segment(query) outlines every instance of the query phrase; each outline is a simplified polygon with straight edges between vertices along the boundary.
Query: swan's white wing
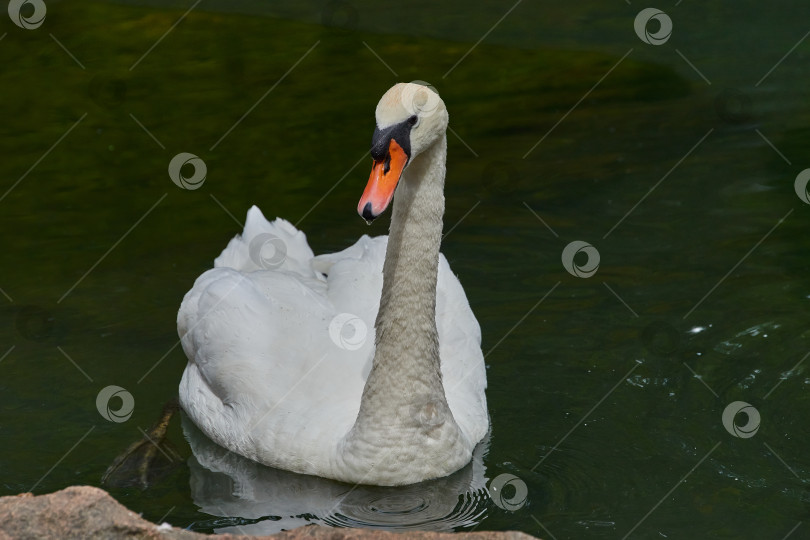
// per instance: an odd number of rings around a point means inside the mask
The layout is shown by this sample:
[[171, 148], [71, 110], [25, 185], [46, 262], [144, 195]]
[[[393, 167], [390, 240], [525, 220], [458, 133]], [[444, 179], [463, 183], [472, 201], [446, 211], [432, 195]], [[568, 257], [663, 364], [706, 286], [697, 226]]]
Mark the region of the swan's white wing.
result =
[[[336, 312], [327, 297], [327, 281], [311, 267], [312, 252], [303, 234], [284, 220], [267, 222], [256, 207], [250, 210], [244, 234], [234, 238], [216, 261], [216, 267], [200, 276], [184, 299], [178, 314], [178, 329], [189, 363], [181, 383], [180, 394], [184, 408], [205, 433], [220, 444], [259, 461], [289, 469], [316, 472], [308, 462], [329, 461], [329, 451], [350, 428], [356, 417], [363, 385], [362, 368], [371, 352], [370, 344], [352, 351], [339, 348], [329, 339], [329, 325]], [[259, 256], [257, 244], [268, 242], [270, 250]], [[277, 257], [273, 250], [282, 250], [284, 257]]]
[[455, 419], [465, 436], [474, 444], [483, 439], [489, 428], [489, 421], [485, 396], [486, 380], [485, 364], [481, 348], [481, 334], [480, 327], [471, 309], [461, 284], [451, 269], [444, 255], [440, 253], [437, 289], [436, 317], [439, 340], [442, 377], [448, 404]]
[[[373, 358], [374, 324], [380, 300], [387, 237], [371, 238], [364, 236], [344, 251], [314, 258], [303, 233], [281, 218], [269, 223], [255, 206], [249, 211], [244, 233], [232, 240], [216, 261], [216, 267], [200, 276], [184, 299], [178, 314], [178, 331], [189, 362], [180, 387], [181, 404], [198, 426], [219, 444], [258, 461], [286, 469], [320, 475], [334, 465], [337, 442], [349, 431], [358, 413], [363, 387]], [[485, 373], [480, 347], [480, 331], [460, 284], [442, 255], [438, 274], [437, 315], [443, 376], [449, 407], [466, 437], [474, 444], [486, 434], [488, 423], [484, 393]], [[341, 331], [348, 321], [350, 334]]]

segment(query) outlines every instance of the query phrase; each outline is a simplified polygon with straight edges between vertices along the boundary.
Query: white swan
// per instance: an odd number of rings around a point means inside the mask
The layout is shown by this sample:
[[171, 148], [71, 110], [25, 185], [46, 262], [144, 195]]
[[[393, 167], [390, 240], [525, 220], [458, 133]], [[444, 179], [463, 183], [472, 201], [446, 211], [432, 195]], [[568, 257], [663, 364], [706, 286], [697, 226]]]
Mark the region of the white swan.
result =
[[281, 218], [269, 223], [256, 207], [250, 208], [243, 234], [234, 238], [215, 262], [215, 267], [201, 275], [186, 295], [178, 312], [178, 333], [189, 361], [178, 389], [181, 406], [198, 427], [216, 443], [253, 460], [286, 470], [355, 483], [382, 485], [403, 485], [448, 475], [469, 463], [474, 447], [488, 432], [485, 367], [480, 346], [480, 329], [461, 286], [439, 249], [441, 242], [448, 115], [442, 99], [425, 85], [397, 83], [378, 103], [371, 154], [374, 161], [369, 181], [357, 209], [368, 222], [383, 213], [396, 192], [389, 237], [363, 237], [343, 252], [314, 257], [303, 233]]

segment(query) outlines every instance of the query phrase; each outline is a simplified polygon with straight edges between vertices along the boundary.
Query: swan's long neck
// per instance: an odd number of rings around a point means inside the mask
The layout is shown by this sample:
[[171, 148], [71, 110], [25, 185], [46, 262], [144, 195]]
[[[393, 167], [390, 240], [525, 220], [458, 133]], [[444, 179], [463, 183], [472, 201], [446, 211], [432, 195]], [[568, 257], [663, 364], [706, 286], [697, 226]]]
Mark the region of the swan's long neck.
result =
[[443, 423], [449, 413], [441, 377], [438, 336], [435, 314], [438, 265], [444, 207], [444, 185], [447, 138], [443, 136], [411, 162], [404, 172], [396, 191], [383, 275], [382, 295], [376, 322], [376, 348], [372, 366], [362, 397], [359, 414], [351, 435], [362, 438], [372, 436], [397, 437], [420, 428], [419, 423]]
[[367, 388], [383, 380], [388, 395], [380, 397], [389, 403], [391, 398], [409, 400], [419, 394], [444, 396], [441, 380], [438, 338], [435, 315], [438, 262], [444, 214], [444, 187], [446, 152], [446, 138], [442, 137], [428, 150], [416, 158], [404, 172], [396, 193], [384, 266], [382, 295], [376, 322], [376, 348], [372, 371], [367, 382]]

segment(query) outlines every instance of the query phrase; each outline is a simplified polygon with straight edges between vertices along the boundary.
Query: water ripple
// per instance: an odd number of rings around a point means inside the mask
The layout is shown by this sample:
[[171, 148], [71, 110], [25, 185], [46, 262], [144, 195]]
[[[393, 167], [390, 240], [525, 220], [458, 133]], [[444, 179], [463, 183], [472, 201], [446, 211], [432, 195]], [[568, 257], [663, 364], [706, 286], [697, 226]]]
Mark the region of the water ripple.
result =
[[220, 533], [269, 534], [313, 523], [336, 527], [359, 527], [396, 531], [419, 530], [448, 531], [477, 525], [484, 517], [489, 503], [483, 459], [488, 447], [488, 439], [477, 446], [470, 464], [447, 477], [407, 486], [389, 487], [354, 485], [266, 467], [225, 450], [209, 440], [184, 417], [183, 428], [194, 454], [189, 460], [192, 498], [202, 511], [219, 519], [196, 523], [197, 527], [209, 527]]

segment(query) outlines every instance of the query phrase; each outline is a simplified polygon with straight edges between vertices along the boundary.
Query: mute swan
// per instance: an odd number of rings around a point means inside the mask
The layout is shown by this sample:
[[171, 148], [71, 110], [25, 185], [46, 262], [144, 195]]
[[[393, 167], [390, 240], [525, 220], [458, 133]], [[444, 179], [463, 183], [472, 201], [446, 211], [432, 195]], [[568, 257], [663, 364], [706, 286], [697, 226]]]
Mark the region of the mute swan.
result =
[[377, 218], [395, 197], [389, 237], [363, 237], [342, 252], [314, 257], [304, 234], [282, 218], [269, 223], [255, 206], [249, 210], [243, 234], [234, 238], [215, 261], [214, 268], [202, 274], [184, 298], [178, 313], [178, 331], [188, 362], [179, 387], [180, 406], [213, 442], [252, 460], [281, 469], [348, 482], [388, 486], [410, 484], [451, 474], [470, 462], [475, 445], [485, 437], [489, 424], [485, 398], [486, 376], [480, 344], [480, 330], [460, 283], [439, 251], [442, 229], [448, 114], [439, 95], [423, 85], [399, 83], [386, 92], [378, 104], [371, 150], [373, 161], [370, 179], [357, 207], [366, 222]]

